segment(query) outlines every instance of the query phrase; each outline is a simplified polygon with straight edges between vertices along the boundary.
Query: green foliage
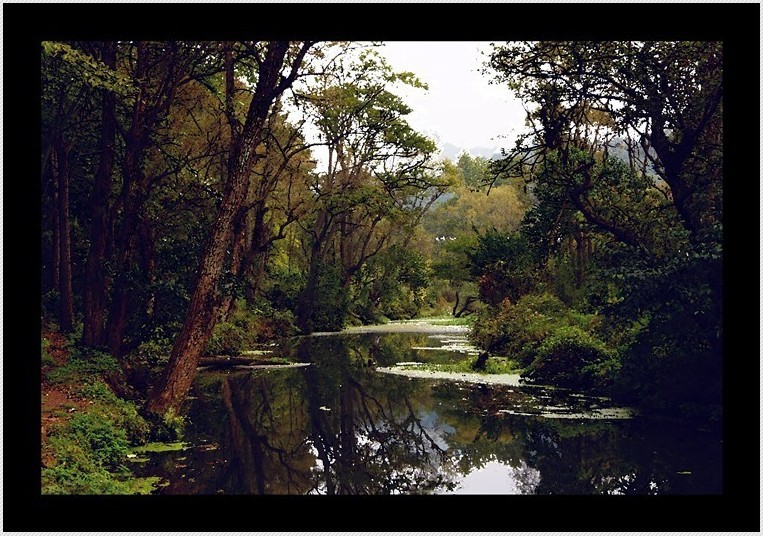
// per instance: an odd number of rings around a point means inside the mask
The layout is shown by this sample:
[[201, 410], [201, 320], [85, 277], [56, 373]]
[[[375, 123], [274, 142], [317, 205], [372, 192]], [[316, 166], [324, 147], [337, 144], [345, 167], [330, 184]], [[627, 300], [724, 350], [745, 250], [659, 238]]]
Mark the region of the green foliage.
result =
[[116, 426], [114, 422], [96, 413], [89, 412], [76, 415], [70, 422], [68, 431], [76, 436], [81, 444], [86, 445], [91, 451], [95, 461], [106, 468], [113, 469], [121, 468], [129, 451], [129, 443], [124, 430]]
[[312, 319], [313, 330], [318, 331], [340, 331], [344, 326], [345, 319], [349, 306], [347, 289], [343, 286], [341, 268], [333, 263], [322, 263], [319, 269]]
[[693, 253], [683, 259], [677, 259], [665, 266], [650, 270], [632, 271], [625, 280], [627, 290], [623, 301], [615, 306], [614, 310], [625, 318], [639, 318], [640, 329], [633, 334], [623, 357], [623, 366], [618, 388], [618, 396], [629, 402], [636, 400], [646, 408], [673, 413], [719, 417], [722, 401], [723, 354], [722, 349], [723, 326], [722, 321], [721, 263], [710, 255]]
[[277, 310], [287, 310], [292, 312], [296, 310], [300, 293], [304, 290], [306, 283], [306, 274], [299, 270], [284, 269], [276, 265], [272, 265], [267, 268], [271, 286], [266, 295], [271, 306]]
[[139, 345], [136, 353], [142, 363], [149, 367], [153, 367], [163, 365], [167, 363], [174, 343], [174, 337], [169, 336], [169, 327], [156, 326], [150, 333], [149, 337]]
[[206, 353], [212, 355], [239, 355], [245, 351], [253, 349], [257, 344], [279, 338], [291, 336], [297, 333], [294, 316], [291, 311], [274, 309], [267, 305], [260, 309], [254, 309], [247, 305], [242, 299], [235, 304], [235, 309], [230, 315], [228, 321], [217, 323], [206, 349]]
[[607, 391], [611, 388], [620, 370], [619, 352], [600, 338], [601, 326], [601, 316], [581, 313], [568, 307], [557, 297], [547, 293], [525, 295], [515, 305], [505, 300], [496, 308], [491, 308], [479, 316], [472, 331], [472, 338], [489, 352], [510, 357], [524, 368], [523, 375], [534, 381], [569, 387]]
[[111, 355], [103, 352], [87, 349], [80, 349], [76, 347], [70, 347], [70, 355], [67, 361], [64, 365], [49, 370], [46, 377], [47, 381], [52, 384], [70, 383], [70, 382], [95, 379], [107, 374], [119, 371], [120, 369], [118, 361]]
[[95, 462], [91, 455], [89, 446], [83, 445], [77, 440], [72, 438], [60, 438], [54, 437], [49, 440], [49, 446], [58, 462], [52, 467], [43, 468], [41, 474], [41, 494], [75, 494], [79, 495], [104, 494], [125, 494], [132, 493], [128, 485], [121, 481], [104, 467]]
[[430, 271], [422, 254], [411, 249], [398, 246], [390, 246], [366, 263], [352, 288], [351, 313], [357, 316], [364, 323], [377, 323], [383, 318], [394, 320], [414, 318], [424, 305], [424, 291], [429, 283]]
[[[134, 478], [124, 471], [123, 464], [129, 451], [125, 450], [125, 443], [117, 428], [110, 427], [107, 421], [91, 417], [85, 418], [83, 414], [72, 427], [56, 429], [44, 448], [55, 460], [55, 465], [43, 468], [41, 472], [41, 493], [46, 494], [102, 495], [107, 494], [149, 494], [160, 480], [158, 477]], [[108, 466], [112, 462], [117, 462], [115, 467]]]
[[55, 365], [54, 361], [48, 350], [50, 346], [50, 342], [44, 337], [41, 337], [41, 362], [42, 366], [50, 366]]
[[576, 388], [589, 389], [594, 388], [601, 390], [606, 389], [619, 368], [618, 355], [596, 337], [576, 326], [559, 326], [538, 346], [535, 358], [523, 374], [536, 382]]
[[476, 370], [473, 368], [474, 358], [465, 359], [454, 363], [428, 363], [412, 366], [407, 365], [401, 367], [402, 369], [413, 370], [429, 370], [437, 372], [462, 373], [497, 374], [514, 374], [518, 373], [522, 370], [515, 361], [504, 357], [494, 356], [488, 358], [485, 364], [485, 368], [481, 370]]
[[538, 295], [526, 295], [515, 304], [504, 300], [497, 308], [488, 308], [479, 315], [474, 325], [471, 336], [474, 341], [490, 353], [519, 359], [523, 366], [529, 365], [534, 357], [534, 351], [543, 339], [549, 335], [565, 312], [565, 306], [559, 299], [552, 295], [546, 293]]
[[55, 465], [42, 469], [42, 492], [46, 494], [97, 494], [130, 493], [130, 486], [120, 481], [113, 471], [123, 469], [123, 464], [127, 457], [129, 445], [125, 431], [119, 428], [108, 418], [97, 413], [88, 411], [76, 415], [69, 421], [55, 428], [45, 445], [45, 451], [55, 459]]
[[231, 322], [221, 322], [216, 324], [212, 336], [207, 345], [206, 353], [213, 355], [238, 355], [243, 351], [251, 348], [255, 342], [253, 334], [244, 327], [239, 324]]
[[94, 88], [101, 88], [113, 91], [125, 97], [135, 96], [136, 90], [131, 79], [123, 74], [110, 68], [102, 62], [83, 52], [74, 48], [68, 43], [61, 42], [43, 41], [41, 45], [43, 54], [49, 58], [60, 58], [66, 66], [78, 75], [78, 80]]
[[468, 152], [464, 152], [458, 157], [457, 165], [465, 185], [472, 188], [479, 188], [487, 183], [489, 179], [489, 160], [483, 157], [472, 157]]
[[529, 244], [525, 236], [519, 233], [507, 234], [498, 232], [495, 228], [477, 236], [477, 246], [469, 255], [471, 273], [479, 278], [480, 290], [480, 299], [484, 302], [491, 305], [497, 305], [505, 299], [515, 301], [531, 290], [537, 285], [539, 278], [538, 269]]
[[154, 452], [155, 453], [161, 452], [180, 451], [187, 447], [183, 442], [179, 441], [173, 442], [152, 442], [142, 446], [133, 448], [132, 451], [138, 453]]
[[130, 444], [144, 444], [150, 435], [150, 427], [146, 420], [140, 415], [135, 404], [119, 397], [104, 383], [99, 380], [92, 383], [85, 383], [81, 390], [81, 394], [95, 403], [91, 411], [111, 421], [116, 428], [124, 431]]
[[537, 355], [539, 346], [560, 327], [575, 327], [586, 332], [594, 332], [602, 321], [597, 315], [581, 313], [569, 308], [557, 296], [547, 293], [525, 295], [515, 305], [505, 300], [496, 308], [489, 308], [479, 315], [475, 323], [471, 336], [478, 344], [492, 354], [502, 355], [517, 359], [522, 366], [529, 366]]

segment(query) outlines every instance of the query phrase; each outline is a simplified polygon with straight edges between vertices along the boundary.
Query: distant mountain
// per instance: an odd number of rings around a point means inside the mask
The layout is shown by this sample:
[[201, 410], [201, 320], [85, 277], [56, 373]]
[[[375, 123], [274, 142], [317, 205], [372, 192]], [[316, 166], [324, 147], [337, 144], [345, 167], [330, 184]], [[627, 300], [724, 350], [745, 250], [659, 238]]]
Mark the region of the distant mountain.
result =
[[446, 142], [443, 145], [440, 151], [440, 156], [454, 161], [458, 160], [458, 155], [465, 150], [473, 156], [478, 156], [491, 159], [495, 159], [500, 157], [500, 151], [495, 150], [494, 148], [484, 147], [477, 147], [465, 148]]

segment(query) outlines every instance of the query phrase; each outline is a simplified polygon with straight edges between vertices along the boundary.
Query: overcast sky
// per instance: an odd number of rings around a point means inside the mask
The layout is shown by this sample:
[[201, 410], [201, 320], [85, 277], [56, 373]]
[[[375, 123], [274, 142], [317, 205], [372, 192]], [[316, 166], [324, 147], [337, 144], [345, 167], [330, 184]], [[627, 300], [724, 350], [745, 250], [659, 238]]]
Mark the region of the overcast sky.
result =
[[[489, 84], [490, 78], [480, 72], [486, 57], [481, 52], [488, 52], [491, 48], [488, 42], [445, 41], [427, 42], [421, 41], [413, 42], [391, 41], [379, 50], [396, 70], [411, 71], [429, 86], [429, 91], [407, 88], [399, 93], [413, 110], [408, 119], [411, 126], [435, 139], [440, 147], [446, 142], [462, 148], [484, 147], [495, 149], [509, 146], [517, 132], [523, 128], [524, 112], [519, 101], [513, 98], [508, 88]], [[510, 136], [503, 139], [499, 136]]]

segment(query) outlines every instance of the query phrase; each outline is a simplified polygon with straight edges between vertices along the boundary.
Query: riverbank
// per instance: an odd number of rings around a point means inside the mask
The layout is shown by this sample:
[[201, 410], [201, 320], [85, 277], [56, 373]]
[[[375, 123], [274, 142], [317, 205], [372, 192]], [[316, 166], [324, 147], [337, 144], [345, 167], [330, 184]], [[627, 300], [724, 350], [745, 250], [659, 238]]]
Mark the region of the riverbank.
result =
[[135, 403], [117, 396], [109, 384], [116, 381], [118, 364], [112, 357], [105, 354], [81, 355], [64, 336], [54, 331], [44, 331], [42, 336], [41, 431], [41, 494], [149, 494], [156, 488], [161, 478], [154, 476], [136, 478], [130, 467], [130, 447], [144, 444], [157, 433], [139, 413]]

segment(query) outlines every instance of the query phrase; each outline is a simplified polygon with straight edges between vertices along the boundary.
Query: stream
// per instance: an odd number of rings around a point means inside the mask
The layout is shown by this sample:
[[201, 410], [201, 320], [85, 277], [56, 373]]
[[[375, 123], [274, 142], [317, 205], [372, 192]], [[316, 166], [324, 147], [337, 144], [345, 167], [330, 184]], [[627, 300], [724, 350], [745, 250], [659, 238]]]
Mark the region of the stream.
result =
[[158, 475], [164, 480], [158, 494], [633, 494], [722, 494], [722, 447], [720, 430], [702, 428], [701, 424], [644, 417], [629, 408], [616, 407], [607, 399], [549, 387], [524, 385], [516, 375], [481, 376], [476, 374], [432, 373], [420, 363], [453, 363], [476, 355], [477, 350], [468, 344], [468, 327], [413, 322], [348, 329], [344, 332], [296, 338], [273, 348], [273, 353], [307, 366], [200, 372], [184, 408], [188, 420], [182, 450], [145, 453], [130, 466], [138, 476]]

